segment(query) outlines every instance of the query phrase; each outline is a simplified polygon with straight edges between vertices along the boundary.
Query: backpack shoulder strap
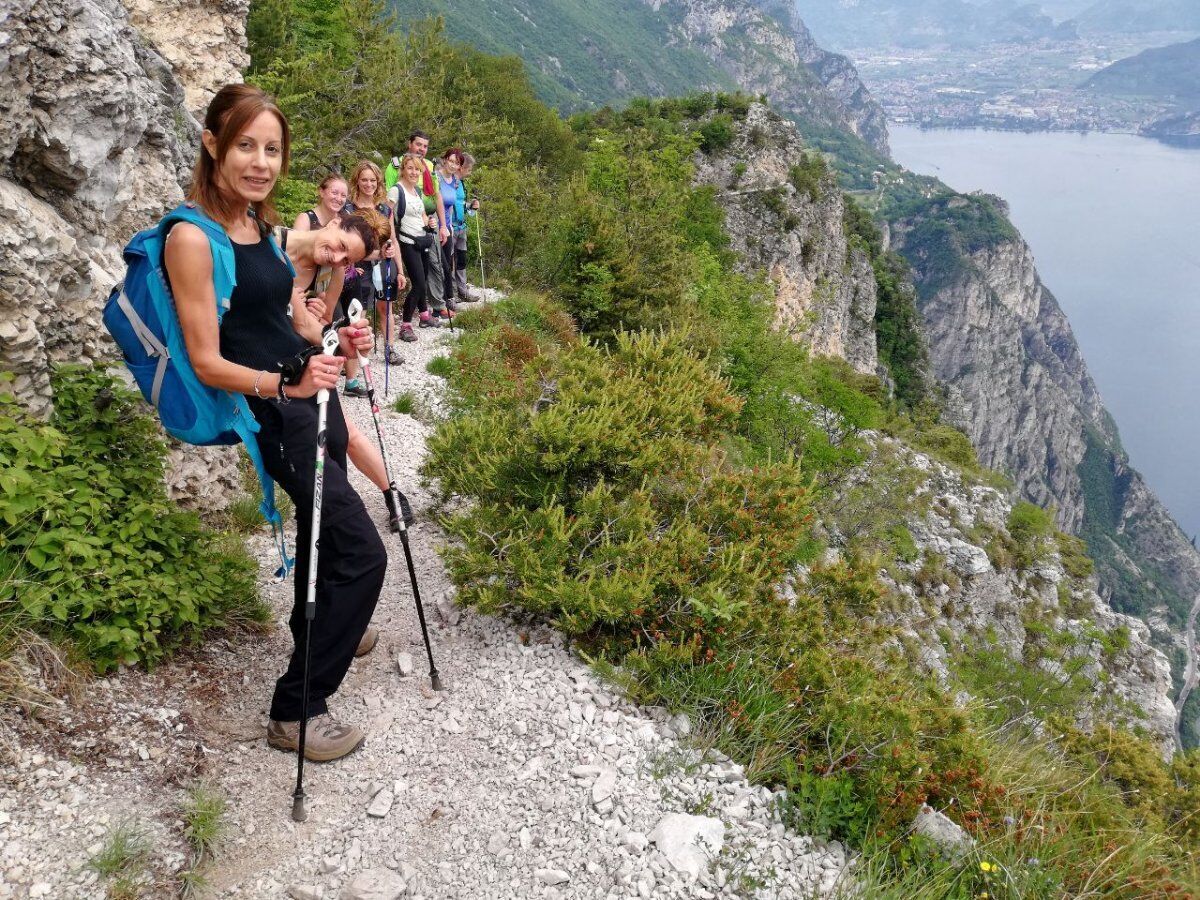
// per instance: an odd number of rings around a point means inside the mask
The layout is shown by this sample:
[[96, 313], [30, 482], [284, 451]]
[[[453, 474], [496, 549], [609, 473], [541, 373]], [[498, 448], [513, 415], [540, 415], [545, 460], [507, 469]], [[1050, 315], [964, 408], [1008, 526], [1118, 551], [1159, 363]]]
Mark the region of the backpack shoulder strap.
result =
[[199, 227], [208, 238], [213, 259], [214, 294], [216, 299], [218, 323], [229, 308], [231, 296], [236, 283], [236, 267], [232, 244], [223, 227], [209, 216], [193, 202], [189, 201], [180, 205], [166, 215], [158, 226], [160, 238], [163, 246], [171, 228], [182, 221]]
[[322, 227], [317, 213], [313, 209], [310, 209], [306, 212], [309, 222], [311, 230], [317, 230]]

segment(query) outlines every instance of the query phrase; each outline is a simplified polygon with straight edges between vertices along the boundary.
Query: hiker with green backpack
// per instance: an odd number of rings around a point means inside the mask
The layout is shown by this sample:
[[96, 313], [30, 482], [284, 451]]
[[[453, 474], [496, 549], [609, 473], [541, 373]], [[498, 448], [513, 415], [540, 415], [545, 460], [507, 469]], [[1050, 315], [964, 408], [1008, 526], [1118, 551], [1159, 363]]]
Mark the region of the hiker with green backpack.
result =
[[[295, 645], [289, 665], [274, 687], [267, 736], [269, 745], [321, 761], [335, 760], [358, 748], [366, 737], [359, 727], [329, 717], [328, 699], [340, 686], [373, 614], [383, 584], [387, 556], [378, 533], [346, 474], [348, 433], [335, 390], [345, 357], [370, 352], [373, 337], [365, 319], [337, 329], [334, 353], [322, 352], [297, 334], [288, 315], [293, 293], [293, 268], [271, 237], [266, 223], [275, 219], [270, 200], [279, 176], [286, 171], [290, 142], [287, 120], [266, 93], [253, 86], [240, 84], [223, 87], [209, 105], [185, 220], [169, 228], [163, 259], [191, 369], [202, 385], [249, 407], [257, 428], [251, 455], [260, 458], [268, 475], [288, 493], [296, 507], [298, 572], [310, 572], [310, 584], [296, 577], [294, 607], [289, 621]], [[375, 250], [373, 234], [355, 236], [360, 256]], [[313, 521], [319, 521], [319, 558]]]

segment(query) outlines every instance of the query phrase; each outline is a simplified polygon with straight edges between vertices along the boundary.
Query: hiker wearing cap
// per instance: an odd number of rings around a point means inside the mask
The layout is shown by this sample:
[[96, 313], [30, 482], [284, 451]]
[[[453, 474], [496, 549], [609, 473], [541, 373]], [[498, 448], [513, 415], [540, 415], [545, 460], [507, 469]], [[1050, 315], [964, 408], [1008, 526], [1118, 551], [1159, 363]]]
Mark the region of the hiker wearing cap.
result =
[[[287, 120], [267, 94], [249, 84], [222, 87], [208, 106], [189, 199], [222, 228], [232, 246], [233, 286], [223, 317], [218, 320], [214, 258], [209, 236], [198, 226], [185, 221], [172, 228], [165, 244], [164, 263], [191, 366], [201, 382], [212, 388], [244, 395], [260, 428], [254, 440], [269, 475], [294, 502], [297, 527], [297, 573], [307, 573], [315, 541], [312, 533], [315, 511], [320, 510], [319, 554], [315, 571], [313, 618], [306, 618], [307, 579], [297, 574], [290, 626], [295, 646], [286, 671], [276, 682], [269, 712], [268, 743], [282, 750], [299, 750], [301, 719], [307, 720], [305, 758], [327, 762], [345, 755], [363, 744], [363, 730], [330, 717], [327, 699], [338, 690], [370, 622], [384, 580], [387, 558], [380, 537], [346, 475], [347, 431], [335, 388], [345, 356], [370, 351], [373, 338], [365, 320], [338, 329], [338, 355], [324, 354], [295, 332], [289, 317], [294, 279], [289, 261], [279, 256], [266, 224], [276, 219], [270, 199], [279, 178], [286, 170], [291, 139]], [[318, 425], [325, 419], [323, 489], [317, 493]], [[371, 246], [353, 247], [354, 253], [374, 250]], [[366, 244], [358, 234], [346, 240]]]

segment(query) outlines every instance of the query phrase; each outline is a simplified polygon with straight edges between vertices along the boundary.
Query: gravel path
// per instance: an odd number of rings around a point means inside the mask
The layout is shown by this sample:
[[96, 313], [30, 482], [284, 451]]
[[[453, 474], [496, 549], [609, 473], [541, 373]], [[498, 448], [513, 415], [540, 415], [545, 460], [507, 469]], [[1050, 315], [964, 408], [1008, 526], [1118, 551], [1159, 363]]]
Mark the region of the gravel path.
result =
[[[113, 822], [136, 821], [154, 837], [154, 870], [167, 874], [182, 867], [184, 848], [176, 813], [184, 785], [199, 772], [218, 784], [230, 799], [226, 835], [216, 862], [206, 871], [214, 896], [343, 900], [471, 898], [808, 897], [829, 895], [847, 865], [842, 847], [791, 833], [772, 818], [770, 791], [749, 785], [735, 763], [692, 746], [687, 718], [631, 705], [597, 679], [548, 628], [524, 628], [458, 608], [436, 548], [445, 538], [422, 514], [431, 498], [416, 476], [443, 383], [424, 368], [452, 335], [424, 330], [417, 344], [401, 345], [406, 364], [391, 371], [392, 396], [408, 390], [418, 398], [418, 417], [385, 413], [397, 478], [419, 515], [410, 537], [437, 658], [447, 691], [429, 691], [425, 657], [398, 540], [391, 540], [388, 579], [374, 621], [383, 630], [379, 647], [355, 664], [330, 709], [338, 716], [362, 725], [369, 736], [361, 751], [335, 764], [306, 766], [309, 821], [298, 826], [289, 817], [295, 758], [269, 749], [262, 738], [270, 691], [291, 642], [282, 624], [261, 639], [211, 642], [195, 655], [149, 675], [127, 672], [89, 691], [88, 706], [104, 704], [94, 719], [125, 724], [83, 730], [80, 749], [56, 745], [48, 733], [32, 748], [29, 731], [17, 731], [12, 770], [0, 778], [0, 897], [103, 897], [101, 883], [85, 863]], [[357, 474], [355, 483], [381, 528], [385, 512], [377, 490]], [[284, 621], [292, 590], [290, 584], [265, 586], [279, 623]], [[366, 402], [344, 397], [344, 407], [367, 434], [374, 434]], [[271, 560], [267, 540], [258, 538], [265, 564]], [[85, 754], [81, 769], [67, 760]]]

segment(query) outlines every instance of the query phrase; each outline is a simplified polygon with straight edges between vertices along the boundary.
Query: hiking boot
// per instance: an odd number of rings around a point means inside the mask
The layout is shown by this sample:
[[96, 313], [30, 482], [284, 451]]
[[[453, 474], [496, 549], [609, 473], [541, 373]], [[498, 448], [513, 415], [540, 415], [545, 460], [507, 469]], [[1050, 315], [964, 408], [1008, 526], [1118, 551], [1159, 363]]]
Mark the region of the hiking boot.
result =
[[441, 323], [435, 318], [435, 314], [427, 311], [420, 314], [419, 321], [419, 327], [424, 328], [437, 327], [441, 327]]
[[358, 397], [368, 397], [368, 390], [359, 378], [347, 380], [342, 393], [347, 396]]
[[418, 339], [410, 323], [404, 323], [401, 327], [399, 335], [399, 340], [406, 342], [416, 342]]
[[463, 289], [458, 292], [458, 301], [464, 303], [470, 303], [477, 302], [480, 298], [476, 296], [472, 287], [469, 286], [465, 289]]
[[377, 644], [379, 636], [379, 629], [373, 626], [368, 625], [355, 651], [355, 657], [361, 657], [366, 655], [371, 652]]
[[[338, 723], [327, 713], [309, 718], [306, 733], [305, 759], [316, 762], [327, 762], [341, 758], [356, 750], [364, 743], [365, 735], [359, 727]], [[299, 721], [283, 722], [271, 719], [269, 723], [267, 733], [267, 741], [270, 746], [283, 751], [297, 752], [299, 747]]]
[[[402, 358], [395, 348], [389, 346], [386, 350], [385, 357], [387, 364], [395, 366], [400, 366], [403, 362]], [[409, 331], [411, 334], [411, 327]]]

